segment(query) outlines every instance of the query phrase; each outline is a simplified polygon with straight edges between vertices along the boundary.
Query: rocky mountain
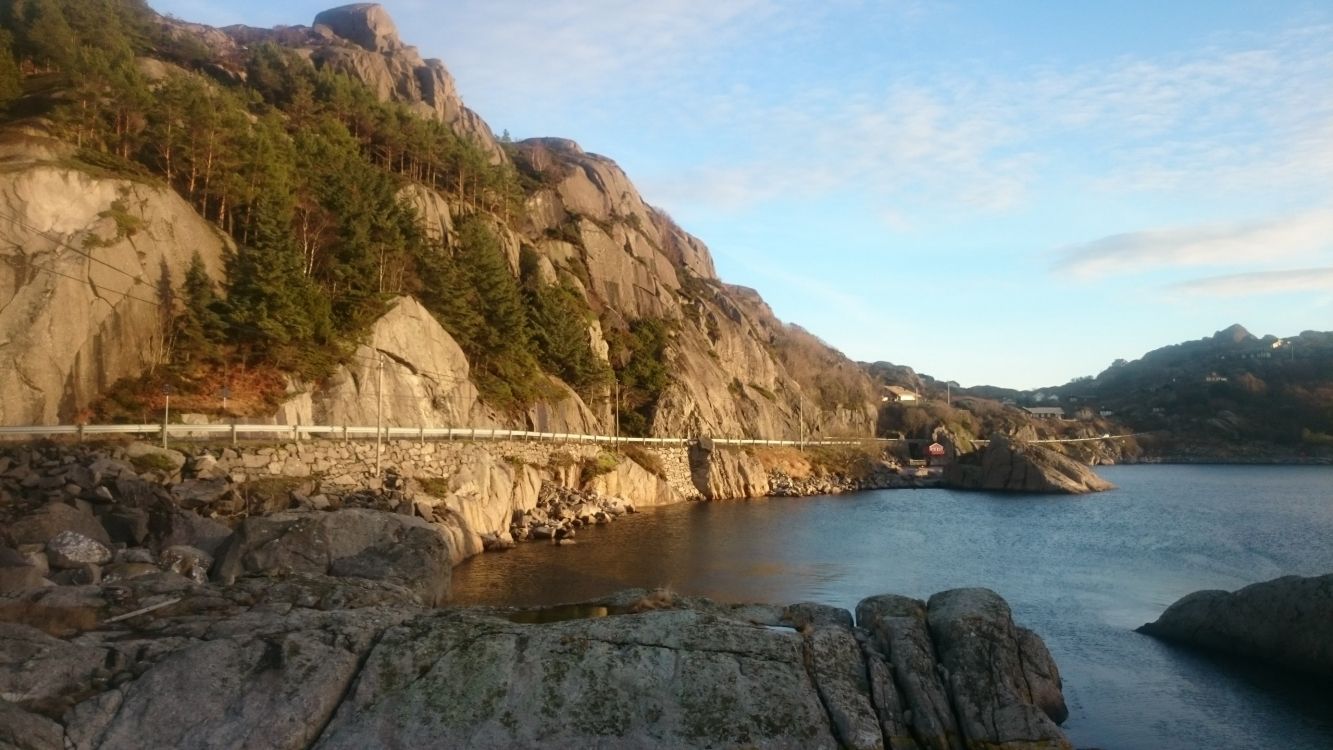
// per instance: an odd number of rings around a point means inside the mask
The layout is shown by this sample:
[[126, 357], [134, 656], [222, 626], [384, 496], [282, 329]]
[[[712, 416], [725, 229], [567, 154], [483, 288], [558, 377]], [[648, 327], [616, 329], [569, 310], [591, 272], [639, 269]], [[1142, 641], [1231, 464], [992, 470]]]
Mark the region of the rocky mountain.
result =
[[[8, 103], [0, 137], [0, 278], [6, 299], [0, 300], [0, 423], [64, 423], [87, 418], [141, 419], [158, 408], [157, 392], [171, 384], [183, 409], [216, 420], [238, 415], [292, 422], [367, 422], [382, 407], [388, 425], [511, 426], [556, 430], [641, 433], [780, 437], [873, 434], [879, 397], [869, 378], [845, 357], [802, 329], [779, 322], [756, 292], [719, 281], [707, 247], [646, 201], [616, 163], [556, 137], [501, 144], [488, 124], [464, 105], [446, 68], [403, 42], [384, 7], [368, 3], [320, 12], [309, 27], [213, 28], [157, 15], [136, 0], [94, 3], [56, 2], [5, 11], [14, 38], [5, 51], [23, 72], [21, 96]], [[216, 393], [246, 389], [258, 394], [235, 394], [224, 414]]]

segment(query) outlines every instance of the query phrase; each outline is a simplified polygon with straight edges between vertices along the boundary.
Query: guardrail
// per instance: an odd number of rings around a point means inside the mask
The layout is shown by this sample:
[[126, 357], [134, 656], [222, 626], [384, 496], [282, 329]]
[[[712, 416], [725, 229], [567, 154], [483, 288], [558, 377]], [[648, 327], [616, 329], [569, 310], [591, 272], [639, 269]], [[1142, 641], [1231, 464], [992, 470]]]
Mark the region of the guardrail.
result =
[[[660, 437], [635, 437], [543, 432], [484, 427], [392, 427], [309, 425], [235, 424], [155, 424], [93, 425], [52, 425], [0, 427], [0, 440], [10, 437], [40, 437], [73, 436], [81, 441], [89, 437], [104, 435], [156, 436], [162, 440], [199, 440], [220, 436], [230, 439], [232, 443], [264, 436], [295, 440], [319, 438], [349, 441], [354, 439], [415, 440], [464, 440], [477, 441], [520, 440], [540, 442], [611, 444], [684, 445], [700, 438]], [[930, 440], [897, 438], [827, 438], [800, 440], [785, 440], [708, 437], [714, 444], [744, 446], [790, 446], [794, 447], [878, 444], [926, 445]], [[1089, 442], [1141, 436], [1151, 433], [1131, 433], [1084, 438], [1046, 439], [1031, 441], [1044, 444]], [[986, 445], [990, 440], [974, 440], [973, 444]]]
[[[610, 444], [685, 445], [696, 438], [635, 437], [543, 432], [497, 428], [376, 427], [368, 426], [222, 424], [157, 424], [98, 425], [57, 425], [0, 427], [0, 438], [73, 436], [81, 441], [89, 437], [104, 435], [124, 435], [182, 440], [205, 440], [217, 437], [229, 439], [233, 444], [243, 440], [270, 438], [297, 440], [319, 438], [349, 441], [353, 439], [412, 440], [458, 440], [481, 441], [516, 440], [545, 442]], [[708, 438], [718, 445], [787, 446], [857, 445], [869, 442], [888, 444], [922, 442], [917, 440], [873, 438], [827, 438], [799, 441], [738, 438]]]

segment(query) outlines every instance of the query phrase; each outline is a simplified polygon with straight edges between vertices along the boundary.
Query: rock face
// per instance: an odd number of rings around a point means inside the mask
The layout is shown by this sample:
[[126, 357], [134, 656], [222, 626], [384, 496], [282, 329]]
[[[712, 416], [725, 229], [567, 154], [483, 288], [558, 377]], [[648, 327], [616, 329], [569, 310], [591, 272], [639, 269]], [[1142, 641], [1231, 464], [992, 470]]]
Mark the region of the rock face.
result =
[[928, 603], [927, 620], [952, 700], [960, 734], [970, 745], [1017, 745], [1025, 747], [1070, 747], [1056, 723], [1068, 717], [1060, 691], [1060, 679], [1044, 646], [1036, 653], [1028, 654], [1022, 648], [1025, 644], [1032, 648], [1035, 644], [1019, 636], [1006, 602], [995, 593], [985, 589], [958, 589], [933, 595]]
[[630, 458], [619, 461], [612, 471], [594, 478], [586, 484], [585, 489], [600, 495], [630, 499], [637, 508], [674, 504], [686, 500], [667, 480], [654, 474]]
[[767, 470], [756, 458], [743, 451], [714, 446], [710, 441], [701, 441], [690, 448], [690, 458], [693, 480], [700, 494], [707, 500], [727, 500], [768, 496], [770, 487]]
[[[412, 298], [402, 297], [393, 302], [388, 312], [374, 323], [366, 343], [357, 348], [355, 359], [337, 371], [314, 396], [313, 418], [318, 424], [374, 425], [380, 408], [385, 426], [411, 427], [472, 426], [500, 426], [499, 418], [480, 403], [478, 393], [470, 378], [470, 366], [460, 347], [427, 310]], [[380, 399], [380, 364], [383, 360], [382, 395]]]
[[[536, 139], [500, 148], [488, 125], [462, 104], [452, 78], [439, 60], [427, 60], [400, 39], [394, 23], [379, 4], [355, 4], [324, 11], [307, 27], [215, 29], [158, 17], [161, 30], [202, 53], [199, 61], [144, 59], [140, 67], [158, 77], [178, 62], [232, 85], [244, 82], [249, 49], [271, 41], [320, 66], [361, 80], [379, 99], [401, 102], [423, 116], [439, 120], [488, 154], [492, 162], [521, 170], [526, 192], [522, 211], [477, 215], [493, 229], [516, 274], [521, 248], [534, 250], [539, 283], [564, 285], [582, 297], [598, 317], [587, 321], [589, 345], [605, 360], [636, 322], [652, 319], [668, 324], [672, 380], [657, 397], [650, 433], [659, 436], [781, 437], [873, 434], [878, 396], [869, 378], [844, 356], [798, 327], [781, 324], [755, 291], [719, 282], [708, 249], [665, 214], [649, 206], [619, 165], [563, 139]], [[163, 260], [176, 281], [194, 249], [219, 276], [225, 243], [177, 195], [141, 184], [95, 178], [67, 170], [37, 166], [7, 172], [0, 184], [0, 205], [37, 230], [0, 225], [0, 237], [14, 258], [0, 269], [0, 288], [17, 288], [16, 303], [0, 309], [0, 341], [9, 341], [0, 365], [0, 424], [71, 421], [118, 377], [140, 375], [155, 356], [156, 307], [124, 298], [126, 291], [150, 301]], [[296, 390], [274, 421], [373, 424], [379, 355], [387, 356], [385, 398], [391, 426], [529, 426], [551, 431], [607, 432], [603, 404], [587, 405], [562, 385], [565, 397], [522, 414], [500, 415], [478, 404], [457, 345], [413, 303], [399, 302], [331, 381]], [[457, 240], [453, 220], [477, 208], [421, 185], [406, 185], [399, 196], [418, 210], [427, 236], [449, 246]], [[32, 161], [67, 147], [50, 140], [44, 147], [28, 138], [0, 143], [0, 160], [19, 144]], [[83, 248], [90, 238], [103, 265], [58, 248], [39, 231]], [[33, 270], [46, 265], [63, 276]]]
[[960, 455], [957, 460], [945, 467], [943, 478], [944, 485], [959, 489], [1038, 493], [1079, 494], [1114, 489], [1114, 485], [1100, 478], [1089, 468], [1067, 457], [1039, 445], [1013, 441], [1006, 436], [995, 434], [985, 448], [970, 454]]
[[1332, 574], [1316, 577], [1288, 576], [1251, 585], [1234, 592], [1211, 590], [1194, 592], [1174, 603], [1154, 622], [1140, 627], [1139, 631], [1167, 641], [1251, 659], [1274, 666], [1328, 677], [1333, 675], [1333, 643], [1328, 636], [1333, 617], [1333, 578]]
[[212, 574], [226, 583], [246, 574], [285, 575], [297, 573], [383, 580], [400, 585], [414, 592], [424, 606], [438, 606], [448, 599], [452, 562], [445, 538], [431, 525], [417, 518], [361, 509], [347, 509], [331, 512], [286, 512], [245, 520], [222, 548]]
[[212, 275], [220, 278], [226, 241], [175, 192], [137, 182], [96, 177], [73, 169], [32, 163], [46, 154], [36, 146], [10, 158], [0, 176], [0, 241], [0, 289], [5, 290], [5, 302], [0, 307], [0, 340], [6, 343], [0, 359], [0, 425], [69, 424], [118, 378], [136, 375], [163, 354], [160, 313], [155, 294], [156, 284], [165, 273], [178, 286], [194, 252], [198, 252]]

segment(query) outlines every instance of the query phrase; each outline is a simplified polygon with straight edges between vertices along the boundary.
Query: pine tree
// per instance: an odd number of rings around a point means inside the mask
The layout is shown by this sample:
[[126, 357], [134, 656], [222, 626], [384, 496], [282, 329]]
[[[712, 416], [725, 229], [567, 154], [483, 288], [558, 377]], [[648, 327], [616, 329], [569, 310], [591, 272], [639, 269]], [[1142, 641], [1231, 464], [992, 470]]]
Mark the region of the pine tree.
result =
[[13, 53], [13, 37], [5, 28], [0, 28], [0, 107], [4, 106], [21, 94], [21, 74]]
[[175, 364], [187, 365], [216, 358], [218, 351], [218, 344], [223, 338], [224, 324], [219, 312], [219, 303], [212, 280], [199, 253], [195, 252], [186, 271], [179, 295], [183, 303], [181, 312], [176, 319]]

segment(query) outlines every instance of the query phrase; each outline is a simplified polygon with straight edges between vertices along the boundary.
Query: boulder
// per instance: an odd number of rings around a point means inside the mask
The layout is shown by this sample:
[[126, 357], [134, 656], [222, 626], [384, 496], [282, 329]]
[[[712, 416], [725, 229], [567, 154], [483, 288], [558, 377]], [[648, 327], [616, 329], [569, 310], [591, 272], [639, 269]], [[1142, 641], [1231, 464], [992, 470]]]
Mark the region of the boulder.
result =
[[193, 580], [199, 583], [207, 582], [209, 571], [214, 561], [209, 554], [197, 548], [185, 545], [173, 545], [163, 550], [160, 561], [161, 568]]
[[106, 650], [74, 644], [47, 634], [27, 625], [11, 622], [0, 622], [0, 698], [27, 710], [57, 716], [73, 703], [96, 691], [93, 678], [103, 669], [106, 660]]
[[449, 543], [436, 527], [416, 517], [367, 509], [353, 508], [334, 511], [289, 511], [245, 520], [218, 552], [213, 577], [228, 583], [244, 575], [279, 576], [294, 573], [346, 576], [389, 581], [409, 588], [426, 606], [438, 606], [448, 598], [451, 569]]
[[[388, 630], [372, 652], [358, 680], [316, 745], [324, 750], [373, 747], [681, 747], [835, 748], [839, 746], [806, 667], [802, 638], [792, 630], [767, 628], [686, 609], [668, 609], [638, 614], [527, 625], [464, 610], [449, 610]], [[606, 606], [586, 610], [607, 612]]]
[[1208, 590], [1191, 593], [1173, 604], [1155, 621], [1138, 628], [1140, 632], [1168, 641], [1220, 653], [1244, 657], [1276, 667], [1333, 678], [1333, 641], [1330, 637], [1330, 625], [1333, 621], [1333, 574], [1315, 577], [1288, 576], [1250, 585], [1234, 592]]
[[1097, 476], [1090, 468], [1079, 462], [1040, 445], [1016, 441], [1000, 434], [994, 434], [984, 449], [960, 456], [944, 468], [943, 485], [957, 489], [1038, 493], [1079, 494], [1114, 489], [1114, 485]]
[[232, 534], [231, 528], [215, 520], [202, 517], [192, 511], [179, 509], [173, 506], [160, 506], [151, 514], [150, 521], [151, 542], [154, 549], [163, 549], [177, 545], [187, 545], [198, 549], [210, 555], [216, 556], [220, 547]]
[[109, 545], [111, 540], [106, 530], [92, 514], [66, 504], [57, 502], [46, 505], [10, 525], [9, 533], [15, 544], [45, 544], [62, 532], [71, 531], [94, 540], [104, 545]]
[[109, 548], [100, 542], [74, 531], [62, 531], [49, 541], [46, 548], [48, 558], [52, 567], [64, 569], [75, 569], [87, 566], [105, 564], [113, 558]]
[[132, 546], [142, 545], [149, 536], [149, 512], [140, 508], [121, 506], [116, 506], [102, 515], [101, 522], [112, 542]]
[[169, 474], [180, 470], [185, 464], [187, 460], [186, 456], [178, 451], [142, 442], [134, 442], [125, 447], [125, 454], [133, 464], [136, 458], [144, 460], [151, 464], [158, 464], [164, 467], [171, 467]]
[[326, 26], [337, 36], [352, 42], [371, 52], [392, 52], [403, 46], [399, 38], [395, 24], [382, 6], [374, 3], [359, 3], [346, 5], [326, 10], [317, 14], [314, 20], [316, 26]]
[[0, 595], [18, 593], [45, 585], [45, 572], [31, 563], [29, 559], [15, 550], [7, 547], [0, 546]]
[[[925, 750], [961, 750], [961, 739], [948, 691], [942, 679], [927, 623], [926, 604], [916, 599], [894, 595], [882, 595], [861, 600], [856, 609], [856, 624], [869, 632], [872, 642], [885, 663], [878, 675], [872, 674], [877, 690], [882, 723], [888, 723], [886, 735], [891, 745], [908, 746], [909, 737]], [[904, 729], [911, 733], [904, 737]]]
[[[1049, 703], [1052, 690], [1060, 692], [1059, 673], [1042, 676], [1027, 667], [1021, 651], [1021, 641], [1007, 604], [999, 595], [985, 588], [953, 589], [933, 595], [927, 603], [927, 620], [961, 734], [970, 747], [1012, 747], [1072, 750], [1072, 745], [1038, 702]], [[1067, 714], [1062, 699], [1055, 708], [1061, 719]], [[1036, 676], [1039, 680], [1035, 686], [1029, 681]]]
[[224, 477], [208, 479], [189, 479], [172, 486], [171, 492], [183, 508], [194, 509], [210, 507], [219, 502], [231, 489], [230, 482]]
[[0, 699], [0, 747], [9, 750], [64, 750], [64, 729], [60, 724], [39, 714], [27, 711], [14, 704]]

